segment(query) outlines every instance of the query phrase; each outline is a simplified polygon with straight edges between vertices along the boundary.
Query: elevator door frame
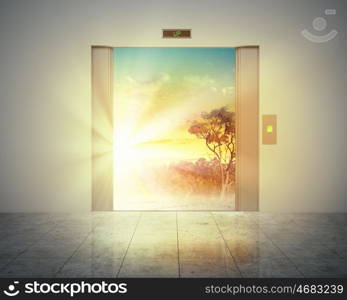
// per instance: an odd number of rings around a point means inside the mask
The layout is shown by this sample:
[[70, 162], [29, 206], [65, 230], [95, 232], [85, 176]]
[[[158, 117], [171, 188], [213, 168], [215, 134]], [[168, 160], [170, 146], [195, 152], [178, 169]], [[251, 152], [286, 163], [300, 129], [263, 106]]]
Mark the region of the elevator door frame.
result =
[[[242, 46], [240, 47], [170, 47], [174, 48], [232, 48], [236, 50], [236, 137], [235, 211], [259, 211], [259, 205], [259, 46]], [[92, 46], [91, 76], [92, 96], [91, 116], [92, 130], [91, 176], [92, 180], [92, 211], [113, 211], [113, 153], [112, 149], [113, 121], [113, 49], [122, 48], [135, 48], [133, 47]], [[135, 47], [139, 48], [166, 48], [164, 47]]]

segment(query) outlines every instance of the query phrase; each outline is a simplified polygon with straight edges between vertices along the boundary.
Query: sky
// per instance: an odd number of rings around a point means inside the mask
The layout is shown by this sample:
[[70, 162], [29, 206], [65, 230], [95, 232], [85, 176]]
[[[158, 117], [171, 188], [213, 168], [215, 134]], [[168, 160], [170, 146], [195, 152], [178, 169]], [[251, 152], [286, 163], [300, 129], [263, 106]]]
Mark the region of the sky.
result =
[[115, 155], [118, 155], [118, 162], [123, 157], [134, 155], [148, 159], [166, 161], [195, 160], [200, 157], [211, 158], [203, 140], [199, 140], [188, 132], [190, 122], [199, 119], [202, 112], [209, 112], [210, 110], [226, 106], [231, 110], [235, 110], [235, 48], [115, 48], [113, 52], [114, 58], [114, 135]]

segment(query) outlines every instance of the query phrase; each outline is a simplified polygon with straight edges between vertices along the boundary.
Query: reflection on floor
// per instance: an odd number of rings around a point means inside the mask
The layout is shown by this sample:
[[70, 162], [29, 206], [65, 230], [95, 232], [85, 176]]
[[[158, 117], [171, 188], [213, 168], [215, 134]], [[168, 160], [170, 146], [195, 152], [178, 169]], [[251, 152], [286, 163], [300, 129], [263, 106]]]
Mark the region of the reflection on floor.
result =
[[111, 212], [107, 213], [67, 214], [0, 214], [0, 277], [235, 277], [316, 277], [347, 276], [347, 214], [275, 214], [232, 212]]

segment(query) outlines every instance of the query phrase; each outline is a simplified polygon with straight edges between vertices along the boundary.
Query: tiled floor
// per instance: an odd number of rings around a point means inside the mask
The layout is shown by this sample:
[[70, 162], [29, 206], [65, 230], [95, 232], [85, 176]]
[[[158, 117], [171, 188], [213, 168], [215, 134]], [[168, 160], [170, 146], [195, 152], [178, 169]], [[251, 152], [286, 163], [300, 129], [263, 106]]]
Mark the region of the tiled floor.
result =
[[347, 214], [275, 214], [236, 212], [100, 212], [83, 214], [0, 214], [0, 277], [236, 277], [347, 277]]

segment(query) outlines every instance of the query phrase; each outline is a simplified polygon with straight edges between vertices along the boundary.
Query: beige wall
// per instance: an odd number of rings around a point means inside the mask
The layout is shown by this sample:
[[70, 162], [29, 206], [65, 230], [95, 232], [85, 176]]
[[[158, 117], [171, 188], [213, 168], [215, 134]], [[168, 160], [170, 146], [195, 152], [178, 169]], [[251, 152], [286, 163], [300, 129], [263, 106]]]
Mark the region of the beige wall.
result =
[[[278, 146], [260, 146], [260, 211], [347, 211], [347, 161], [345, 153], [347, 148], [346, 130], [347, 100], [347, 37], [347, 1], [292, 0], [215, 0], [175, 0], [123, 1], [111, 0], [76, 0], [68, 1], [0, 0], [0, 211], [22, 211], [91, 210], [90, 140], [91, 76], [90, 71], [91, 45], [134, 46], [216, 46], [260, 45], [260, 113], [278, 115]], [[329, 29], [336, 29], [340, 32], [334, 40], [324, 44], [314, 44], [304, 39], [299, 33], [304, 27], [312, 30], [311, 23], [314, 18], [323, 14], [325, 8], [337, 8], [337, 15], [327, 17]], [[193, 38], [188, 40], [161, 40], [160, 28], [192, 28]]]

